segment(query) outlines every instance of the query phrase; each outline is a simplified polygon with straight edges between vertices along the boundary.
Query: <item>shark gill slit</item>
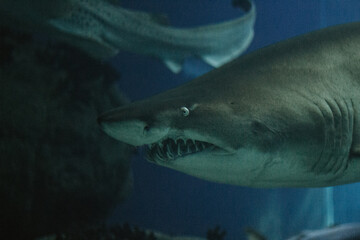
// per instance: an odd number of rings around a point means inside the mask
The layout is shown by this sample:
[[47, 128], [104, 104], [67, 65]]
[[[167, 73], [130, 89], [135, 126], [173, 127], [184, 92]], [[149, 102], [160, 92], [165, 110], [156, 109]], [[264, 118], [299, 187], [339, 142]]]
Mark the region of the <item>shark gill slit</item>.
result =
[[347, 101], [343, 99], [339, 101], [335, 99], [335, 101], [337, 104], [340, 110], [341, 114], [341, 135], [340, 142], [339, 157], [343, 159], [341, 160], [336, 162], [335, 166], [331, 168], [336, 176], [338, 172], [341, 172], [347, 168], [347, 159], [349, 158], [350, 150], [352, 142], [352, 137], [351, 139], [353, 129], [352, 129], [350, 124], [353, 120], [353, 116], [352, 112], [349, 108]]
[[332, 118], [333, 128], [335, 131], [334, 130], [331, 142], [332, 141], [333, 146], [332, 148], [333, 150], [330, 157], [330, 161], [327, 162], [325, 166], [325, 170], [328, 172], [333, 172], [333, 174], [335, 170], [334, 168], [337, 162], [342, 160], [341, 159], [341, 155], [339, 154], [341, 149], [342, 127], [342, 122], [343, 118], [342, 114], [341, 109], [338, 103], [335, 98], [331, 103], [330, 101], [325, 99], [325, 101], [330, 109], [330, 111]]
[[343, 101], [336, 100], [332, 101], [324, 99], [325, 105], [316, 104], [323, 116], [325, 127], [324, 141], [324, 146], [317, 162], [313, 165], [312, 170], [319, 173], [333, 173], [335, 178], [347, 168], [352, 138], [350, 134], [353, 130], [351, 126], [351, 122], [354, 116], [353, 112], [346, 100], [342, 99]]

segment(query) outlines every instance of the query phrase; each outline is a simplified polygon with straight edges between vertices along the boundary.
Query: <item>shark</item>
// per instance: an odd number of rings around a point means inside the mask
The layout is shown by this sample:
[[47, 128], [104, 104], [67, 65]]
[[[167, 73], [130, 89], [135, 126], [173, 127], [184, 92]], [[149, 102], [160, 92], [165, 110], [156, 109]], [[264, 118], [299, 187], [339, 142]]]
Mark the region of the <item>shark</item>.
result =
[[244, 13], [238, 18], [219, 23], [187, 28], [179, 28], [170, 26], [166, 16], [159, 14], [154, 14], [141, 11], [122, 8], [120, 2], [116, 0], [54, 0], [50, 1], [42, 0], [31, 1], [27, 0], [14, 1], [10, 0], [2, 0], [0, 4], [0, 19], [3, 24], [31, 32], [44, 33], [58, 40], [65, 42], [82, 50], [96, 59], [105, 60], [117, 55], [120, 51], [124, 51], [151, 56], [162, 61], [174, 73], [180, 73], [185, 58], [198, 57], [213, 67], [218, 67], [234, 59], [247, 49], [253, 39], [256, 10], [254, 3], [250, 0], [233, 0], [233, 6], [243, 9]]
[[[329, 227], [324, 229], [314, 230], [305, 230], [295, 236], [285, 239], [288, 240], [353, 240], [360, 239], [360, 223], [344, 223], [346, 224], [335, 225], [337, 226]], [[255, 230], [249, 228], [246, 229], [247, 240], [266, 240], [266, 238]]]
[[118, 140], [134, 146], [144, 146], [146, 150], [146, 159], [151, 162], [163, 166], [206, 180], [226, 184], [263, 188], [278, 187], [318, 187], [331, 186], [360, 181], [360, 51], [360, 22], [326, 28], [285, 40], [252, 52], [177, 87], [122, 107], [109, 110], [98, 117], [98, 122], [105, 133]]

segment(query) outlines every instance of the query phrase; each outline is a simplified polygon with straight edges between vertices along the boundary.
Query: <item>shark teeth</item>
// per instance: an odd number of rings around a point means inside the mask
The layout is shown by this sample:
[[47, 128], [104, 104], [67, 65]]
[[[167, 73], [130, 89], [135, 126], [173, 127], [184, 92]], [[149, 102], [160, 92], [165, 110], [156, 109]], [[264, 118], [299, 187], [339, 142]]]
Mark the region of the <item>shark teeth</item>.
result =
[[147, 147], [148, 149], [146, 158], [150, 161], [161, 161], [165, 162], [170, 161], [182, 156], [199, 152], [203, 151], [208, 148], [215, 146], [209, 143], [195, 140], [191, 139], [186, 139], [180, 138], [176, 139], [168, 138], [158, 143], [148, 144]]

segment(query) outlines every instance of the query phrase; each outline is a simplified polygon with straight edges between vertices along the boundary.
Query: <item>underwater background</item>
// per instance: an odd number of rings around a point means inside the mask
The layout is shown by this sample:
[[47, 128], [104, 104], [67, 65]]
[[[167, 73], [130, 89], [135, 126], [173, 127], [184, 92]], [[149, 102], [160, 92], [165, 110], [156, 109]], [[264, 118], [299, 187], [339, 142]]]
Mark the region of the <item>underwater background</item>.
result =
[[[208, 229], [220, 225], [227, 233], [225, 240], [246, 239], [243, 228], [248, 225], [258, 230], [270, 239], [277, 240], [292, 236], [304, 229], [315, 229], [325, 227], [331, 223], [360, 222], [360, 184], [352, 184], [330, 188], [298, 189], [256, 189], [208, 182], [165, 168], [147, 162], [140, 150], [132, 160], [132, 169], [134, 180], [134, 189], [132, 195], [116, 209], [115, 213], [109, 218], [109, 223], [127, 222], [148, 229], [154, 229], [171, 234], [204, 236]], [[251, 51], [287, 38], [332, 25], [360, 20], [360, 0], [254, 0], [257, 11], [255, 30], [255, 36], [247, 52]], [[130, 100], [136, 100], [150, 96], [183, 83], [210, 70], [209, 66], [199, 60], [193, 59], [186, 61], [182, 72], [174, 74], [165, 67], [162, 62], [140, 55], [121, 52], [112, 61], [112, 65], [121, 73], [120, 88]], [[238, 17], [240, 11], [232, 7], [230, 1], [220, 0], [184, 0], [180, 1], [158, 0], [122, 0], [122, 7], [156, 13], [164, 13], [169, 17], [171, 25], [179, 27], [186, 27], [218, 22]]]
[[[176, 28], [200, 26], [219, 23], [244, 16], [244, 11], [232, 6], [232, 0], [16, 0], [0, 0], [0, 239], [35, 239], [39, 240], [62, 239], [104, 239], [107, 230], [113, 240], [115, 231], [142, 233], [146, 230], [168, 234], [167, 240], [186, 235], [205, 238], [209, 230], [226, 230], [226, 237], [206, 237], [210, 240], [246, 240], [244, 228], [248, 226], [257, 230], [270, 240], [286, 239], [306, 229], [318, 229], [342, 223], [360, 222], [360, 183], [326, 188], [285, 188], [265, 189], [234, 186], [209, 182], [147, 162], [142, 148], [136, 149], [111, 138], [102, 131], [96, 121], [99, 115], [105, 111], [152, 95], [180, 85], [209, 71], [213, 68], [199, 59], [186, 59], [182, 71], [177, 74], [173, 73], [158, 58], [126, 52], [117, 53], [123, 43], [122, 36], [133, 39], [131, 34], [125, 35], [123, 31], [153, 33], [151, 27], [141, 28], [136, 25], [136, 19], [147, 22], [155, 16], [144, 14], [130, 14], [134, 19], [118, 17], [128, 10], [140, 10], [150, 14], [164, 14], [169, 18], [170, 26]], [[360, 0], [253, 0], [256, 10], [255, 36], [250, 46], [244, 54], [285, 39], [332, 25], [360, 20]], [[154, 46], [136, 38], [140, 50]], [[86, 237], [81, 232], [88, 230]], [[78, 234], [83, 237], [71, 237]]]

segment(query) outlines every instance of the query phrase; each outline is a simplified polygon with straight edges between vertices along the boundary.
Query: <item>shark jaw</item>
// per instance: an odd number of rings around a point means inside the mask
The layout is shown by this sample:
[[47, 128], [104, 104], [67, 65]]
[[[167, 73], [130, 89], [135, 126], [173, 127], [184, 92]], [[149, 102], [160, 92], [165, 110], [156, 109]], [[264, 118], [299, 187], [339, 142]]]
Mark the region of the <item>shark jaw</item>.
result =
[[[189, 133], [193, 131], [182, 131], [182, 134], [175, 134], [171, 132], [178, 132], [180, 131], [170, 129], [165, 127], [160, 129], [156, 128], [150, 128], [140, 122], [135, 122], [131, 123], [127, 122], [121, 123], [107, 123], [99, 120], [102, 129], [109, 135], [118, 140], [134, 146], [146, 146], [146, 159], [151, 162], [169, 162], [191, 154], [198, 154], [202, 152], [230, 153], [231, 150], [221, 146], [213, 142], [205, 137], [195, 133]], [[131, 134], [135, 132], [143, 132], [140, 134]], [[196, 137], [189, 137], [189, 135], [198, 136]], [[184, 132], [189, 134], [185, 136]]]
[[175, 160], [180, 157], [184, 157], [190, 154], [196, 154], [205, 151], [213, 151], [219, 148], [210, 143], [191, 139], [181, 138], [175, 139], [167, 138], [162, 141], [150, 144], [147, 145], [147, 149], [146, 158], [148, 161], [157, 163], [160, 162], [167, 162]]
[[183, 158], [191, 155], [204, 153], [219, 154], [223, 155], [230, 154], [235, 151], [234, 150], [226, 146], [219, 141], [190, 130], [182, 130], [170, 129], [169, 127], [151, 128], [145, 123], [141, 121], [130, 121], [118, 122], [106, 121], [105, 117], [100, 116], [98, 121], [103, 131], [112, 137], [118, 140], [134, 146], [145, 146], [146, 150], [146, 159], [151, 162], [162, 164], [171, 162], [179, 158]]
[[171, 132], [179, 132], [170, 130], [168, 135], [160, 140], [146, 145], [146, 158], [148, 161], [164, 165], [165, 164], [170, 163], [176, 160], [181, 159], [186, 160], [187, 157], [200, 157], [200, 155], [205, 155], [209, 157], [214, 156], [212, 157], [220, 156], [231, 155], [235, 153], [235, 149], [230, 148], [217, 139], [207, 136], [202, 135], [198, 133], [188, 130], [183, 131], [182, 134], [171, 134]]

